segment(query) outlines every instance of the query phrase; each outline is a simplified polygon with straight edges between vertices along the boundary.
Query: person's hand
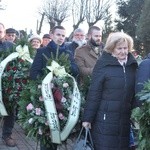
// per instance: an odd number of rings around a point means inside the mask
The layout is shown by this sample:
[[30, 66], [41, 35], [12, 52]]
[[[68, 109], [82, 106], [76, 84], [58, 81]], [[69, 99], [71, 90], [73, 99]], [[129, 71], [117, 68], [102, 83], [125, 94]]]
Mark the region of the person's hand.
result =
[[91, 130], [91, 123], [89, 122], [84, 122], [83, 121], [82, 126], [86, 128], [90, 128]]

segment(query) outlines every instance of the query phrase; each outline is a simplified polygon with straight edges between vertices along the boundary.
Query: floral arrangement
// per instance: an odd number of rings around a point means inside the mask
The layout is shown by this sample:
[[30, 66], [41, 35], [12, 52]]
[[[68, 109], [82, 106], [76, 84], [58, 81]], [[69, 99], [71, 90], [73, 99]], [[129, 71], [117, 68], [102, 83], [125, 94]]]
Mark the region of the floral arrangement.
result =
[[65, 77], [57, 77], [55, 76], [52, 81], [51, 84], [51, 86], [54, 98], [59, 119], [62, 120], [64, 120], [62, 121], [64, 122], [60, 121], [60, 125], [62, 129], [66, 123], [67, 119], [68, 119], [67, 117], [69, 114], [69, 110], [72, 98], [73, 84], [73, 82], [71, 78], [67, 76]]
[[[23, 89], [27, 83], [28, 77], [28, 70], [30, 66], [30, 63], [26, 62], [25, 62], [21, 59], [17, 58], [17, 59], [11, 62], [7, 65], [3, 75], [2, 82], [2, 88], [4, 103], [8, 105], [5, 105], [7, 110], [10, 111], [12, 111], [14, 107], [14, 106], [18, 106], [16, 104], [19, 99], [20, 95], [20, 93]], [[23, 69], [25, 70], [22, 70]]]
[[[20, 105], [19, 111], [18, 120], [21, 124], [28, 134], [27, 136], [35, 138], [38, 140], [40, 134], [42, 138], [49, 140], [50, 133], [45, 109], [44, 102], [41, 91], [41, 82], [37, 81], [30, 81], [29, 83], [21, 94], [21, 99], [19, 102], [19, 107]], [[73, 87], [71, 78], [67, 77], [60, 78], [54, 77], [51, 83], [50, 82], [51, 86], [52, 89], [56, 107], [60, 124], [60, 129], [61, 131], [64, 127], [67, 121], [72, 97], [72, 93]]]
[[[6, 109], [8, 113], [12, 113], [17, 106], [17, 103], [20, 98], [20, 93], [23, 89], [27, 83], [28, 82], [29, 70], [31, 63], [18, 57], [8, 63], [7, 66], [6, 66], [2, 76], [2, 85], [3, 101], [5, 105]], [[4, 52], [1, 52], [0, 56], [1, 54], [0, 62], [6, 58], [8, 56], [14, 52], [16, 52], [16, 47], [18, 46], [15, 46], [12, 50]], [[18, 44], [23, 46], [28, 44], [27, 43], [25, 40], [23, 40], [18, 43]], [[32, 55], [32, 50], [30, 47], [30, 51]]]
[[[18, 121], [25, 130], [28, 137], [35, 138], [38, 142], [39, 139], [42, 143], [49, 144], [51, 140], [50, 135], [50, 130], [48, 124], [49, 124], [46, 112], [46, 109], [44, 105], [44, 102], [41, 90], [42, 86], [41, 83], [45, 76], [48, 72], [48, 69], [44, 69], [45, 72], [43, 77], [38, 78], [38, 80], [30, 81], [26, 86], [22, 92], [21, 94], [21, 98], [19, 102], [19, 108]], [[71, 104], [73, 93], [73, 80], [68, 75], [64, 76], [58, 76], [54, 75], [52, 80], [50, 84], [49, 82], [51, 88], [52, 94], [54, 98], [56, 108], [60, 126], [60, 130], [61, 132], [64, 128], [67, 122]], [[70, 64], [68, 60], [68, 56], [66, 54], [62, 54], [57, 58], [57, 62], [66, 67], [69, 73], [69, 69], [68, 69]], [[80, 130], [80, 118], [78, 122], [72, 132], [73, 133]], [[48, 63], [49, 65], [53, 61], [49, 59]]]
[[142, 106], [139, 108], [134, 109], [133, 111], [132, 118], [138, 123], [140, 128], [138, 132], [138, 148], [141, 150], [146, 150], [150, 149], [150, 135], [149, 137], [150, 131], [150, 80], [144, 84], [144, 87], [142, 91], [137, 94], [137, 96], [142, 103]]

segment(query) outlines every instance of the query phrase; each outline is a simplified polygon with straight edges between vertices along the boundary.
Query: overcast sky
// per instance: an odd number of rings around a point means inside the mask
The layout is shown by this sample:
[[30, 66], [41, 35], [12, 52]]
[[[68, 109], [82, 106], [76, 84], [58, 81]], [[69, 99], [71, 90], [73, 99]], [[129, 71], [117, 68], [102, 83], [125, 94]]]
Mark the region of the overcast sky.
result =
[[[27, 27], [27, 31], [29, 32], [31, 28], [35, 33], [36, 29], [37, 19], [39, 19], [38, 10], [38, 9], [41, 4], [41, 1], [43, 0], [2, 0], [2, 3], [6, 4], [6, 9], [0, 11], [0, 22], [5, 23], [3, 24], [7, 27], [6, 28], [12, 27], [18, 30], [22, 30], [21, 29], [25, 30]], [[48, 25], [44, 24], [46, 25], [42, 26], [46, 28], [43, 28], [43, 32], [49, 32]]]
[[[42, 19], [38, 17], [40, 17], [38, 14], [38, 9], [42, 4], [42, 0], [1, 0], [3, 1], [1, 2], [6, 4], [6, 10], [1, 10], [0, 13], [0, 22], [4, 23], [6, 27], [7, 28], [12, 27], [16, 29], [17, 30], [25, 30], [27, 27], [28, 34], [31, 28], [32, 29], [34, 33], [35, 31], [36, 33], [36, 29], [37, 19]], [[67, 32], [67, 37], [72, 31], [72, 26], [70, 21], [68, 21], [61, 24], [66, 28]], [[44, 22], [42, 29], [42, 34], [48, 33], [49, 31], [49, 24]], [[79, 26], [86, 31], [84, 32], [87, 32], [88, 28], [87, 24], [85, 23]]]
[[[42, 3], [43, 0], [2, 0], [2, 4], [3, 2], [6, 6], [6, 9], [4, 10], [0, 10], [0, 22], [4, 23], [4, 24], [6, 27], [7, 28], [13, 27], [14, 28], [17, 30], [23, 30], [27, 29], [28, 34], [29, 33], [31, 29], [32, 29], [35, 34], [36, 30], [37, 19], [41, 19], [38, 13], [38, 9]], [[69, 21], [62, 24], [67, 30], [67, 36], [69, 35], [72, 30], [72, 26], [70, 21]], [[42, 35], [49, 32], [49, 24], [44, 22], [42, 29]], [[85, 23], [79, 26], [82, 28], [87, 32], [88, 28], [87, 24]]]

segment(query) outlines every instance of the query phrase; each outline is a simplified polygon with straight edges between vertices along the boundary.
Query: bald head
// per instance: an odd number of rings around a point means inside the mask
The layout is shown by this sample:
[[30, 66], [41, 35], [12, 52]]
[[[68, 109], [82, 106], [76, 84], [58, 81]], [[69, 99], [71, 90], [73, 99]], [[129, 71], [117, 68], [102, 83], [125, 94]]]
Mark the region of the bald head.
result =
[[5, 27], [3, 23], [0, 23], [0, 42], [5, 36]]

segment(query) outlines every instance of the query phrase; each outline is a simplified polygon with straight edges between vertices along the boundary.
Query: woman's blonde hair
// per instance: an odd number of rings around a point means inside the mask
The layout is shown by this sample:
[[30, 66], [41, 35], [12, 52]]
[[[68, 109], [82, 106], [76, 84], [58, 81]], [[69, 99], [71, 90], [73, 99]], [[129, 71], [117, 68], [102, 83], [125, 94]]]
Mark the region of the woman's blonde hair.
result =
[[133, 44], [134, 45], [132, 37], [127, 34], [123, 32], [113, 32], [115, 33], [110, 33], [110, 34], [107, 39], [104, 50], [110, 53], [112, 53], [113, 52], [115, 47], [116, 47], [116, 45], [123, 42], [127, 42], [128, 46], [128, 51], [129, 49], [130, 53], [133, 48]]

